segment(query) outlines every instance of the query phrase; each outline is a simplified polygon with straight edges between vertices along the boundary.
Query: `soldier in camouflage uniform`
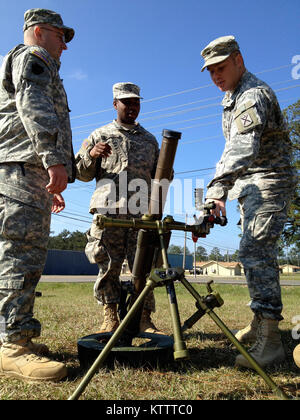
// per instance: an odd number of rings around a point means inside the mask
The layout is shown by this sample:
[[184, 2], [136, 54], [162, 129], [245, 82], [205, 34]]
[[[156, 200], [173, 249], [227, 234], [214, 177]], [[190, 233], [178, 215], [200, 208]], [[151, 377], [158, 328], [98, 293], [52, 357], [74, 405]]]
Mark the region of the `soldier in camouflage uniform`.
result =
[[[278, 324], [282, 317], [282, 305], [277, 258], [277, 242], [283, 229], [287, 216], [288, 205], [292, 195], [295, 183], [295, 174], [291, 166], [291, 144], [283, 117], [275, 95], [270, 87], [246, 70], [237, 42], [233, 36], [225, 36], [212, 41], [201, 53], [205, 61], [202, 71], [207, 68], [213, 81], [220, 90], [226, 93], [222, 103], [223, 107], [223, 130], [226, 141], [224, 152], [217, 166], [215, 177], [208, 185], [206, 199], [216, 203], [215, 215], [226, 214], [225, 204], [227, 199], [239, 199], [241, 213], [242, 233], [239, 255], [244, 268], [251, 298], [251, 308], [254, 313], [254, 318], [250, 325], [237, 333], [236, 337], [242, 341], [251, 340], [256, 341], [249, 353], [263, 366], [282, 361], [285, 357]], [[252, 367], [243, 356], [239, 355], [236, 361], [237, 365]]]
[[[125, 218], [140, 217], [147, 212], [151, 189], [151, 180], [154, 176], [158, 158], [159, 148], [155, 137], [136, 122], [140, 109], [140, 90], [138, 86], [132, 83], [116, 83], [113, 87], [114, 107], [117, 111], [117, 119], [111, 123], [95, 130], [84, 143], [76, 156], [77, 178], [86, 182], [96, 179], [96, 188], [90, 203], [90, 213], [94, 214], [96, 219], [97, 214], [107, 214], [111, 217]], [[120, 299], [121, 286], [119, 278], [123, 262], [126, 257], [132, 270], [135, 253], [137, 238], [137, 232], [131, 229], [109, 228], [102, 230], [93, 222], [89, 232], [86, 253], [91, 263], [97, 263], [100, 270], [94, 289], [94, 294], [99, 303], [104, 305], [104, 320], [99, 332], [112, 332], [118, 327], [119, 323], [117, 312], [117, 305]], [[150, 317], [151, 312], [155, 309], [153, 293], [150, 293], [145, 301], [140, 327], [141, 331], [154, 333], [158, 332]], [[137, 187], [141, 188], [137, 195]]]
[[66, 188], [68, 181], [73, 182], [76, 169], [73, 154], [67, 98], [59, 75], [60, 57], [67, 44], [74, 37], [74, 30], [63, 25], [60, 15], [46, 9], [29, 9], [24, 16], [24, 44], [19, 45], [9, 52], [4, 59], [0, 73], [0, 267], [0, 340], [2, 344], [0, 352], [0, 376], [13, 376], [32, 381], [59, 380], [67, 374], [64, 364], [52, 361], [46, 357], [41, 358], [37, 354], [48, 353], [48, 349], [45, 345], [34, 343], [32, 339], [39, 336], [41, 328], [40, 322], [33, 317], [35, 290], [43, 270], [46, 258], [50, 226], [51, 209], [57, 213], [64, 208], [64, 202], [60, 193]]

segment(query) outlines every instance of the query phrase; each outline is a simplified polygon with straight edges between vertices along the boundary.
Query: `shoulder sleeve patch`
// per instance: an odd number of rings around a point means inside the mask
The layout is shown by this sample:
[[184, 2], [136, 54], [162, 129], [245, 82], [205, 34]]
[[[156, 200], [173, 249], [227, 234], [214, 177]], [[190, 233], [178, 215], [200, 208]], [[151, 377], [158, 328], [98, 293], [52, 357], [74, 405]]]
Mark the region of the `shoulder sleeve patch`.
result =
[[254, 128], [259, 125], [260, 125], [260, 120], [255, 106], [255, 102], [253, 101], [248, 101], [240, 106], [236, 111], [234, 115], [234, 119], [239, 133], [241, 134], [246, 132]]

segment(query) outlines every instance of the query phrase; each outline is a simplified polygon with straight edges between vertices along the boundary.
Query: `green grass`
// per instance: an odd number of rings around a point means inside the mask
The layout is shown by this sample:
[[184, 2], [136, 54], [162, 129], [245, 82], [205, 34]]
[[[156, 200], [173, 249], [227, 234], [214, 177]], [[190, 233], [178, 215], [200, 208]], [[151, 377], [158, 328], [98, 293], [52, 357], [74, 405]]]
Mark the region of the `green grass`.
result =
[[280, 279], [283, 280], [298, 280], [299, 282], [300, 278], [300, 272], [295, 272], [297, 273], [283, 273], [285, 274], [281, 273], [280, 275]]
[[[238, 353], [214, 322], [206, 315], [185, 333], [185, 340], [190, 353], [190, 360], [183, 362], [175, 362], [172, 358], [162, 366], [150, 369], [146, 367], [133, 368], [116, 363], [114, 367], [104, 367], [95, 375], [80, 399], [107, 400], [215, 400], [219, 399], [232, 400], [244, 400], [271, 399], [275, 398], [261, 377], [251, 370], [239, 370], [234, 367], [235, 358]], [[0, 400], [16, 399], [53, 400], [67, 399], [79, 385], [86, 371], [80, 367], [77, 355], [77, 342], [78, 338], [91, 334], [98, 330], [102, 319], [102, 310], [93, 297], [93, 283], [40, 283], [37, 290], [42, 292], [42, 297], [36, 299], [35, 317], [41, 321], [43, 329], [40, 341], [48, 345], [52, 352], [51, 358], [67, 363], [69, 376], [60, 383], [28, 384], [16, 379], [0, 379]], [[287, 353], [287, 360], [282, 364], [266, 371], [290, 396], [299, 396], [300, 382], [300, 371], [294, 364], [292, 357], [293, 348], [300, 342], [292, 339], [291, 331], [294, 326], [291, 321], [295, 315], [299, 315], [300, 287], [283, 287], [284, 321], [280, 324]], [[225, 303], [222, 307], [215, 311], [230, 329], [237, 329], [246, 325], [253, 315], [247, 305], [249, 298], [247, 286], [218, 285], [214, 288], [219, 291]], [[157, 310], [153, 317], [155, 324], [170, 335], [172, 330], [167, 297], [164, 287], [155, 289]], [[195, 310], [194, 300], [181, 284], [175, 284], [182, 324]], [[206, 294], [205, 286], [195, 285], [201, 295]]]

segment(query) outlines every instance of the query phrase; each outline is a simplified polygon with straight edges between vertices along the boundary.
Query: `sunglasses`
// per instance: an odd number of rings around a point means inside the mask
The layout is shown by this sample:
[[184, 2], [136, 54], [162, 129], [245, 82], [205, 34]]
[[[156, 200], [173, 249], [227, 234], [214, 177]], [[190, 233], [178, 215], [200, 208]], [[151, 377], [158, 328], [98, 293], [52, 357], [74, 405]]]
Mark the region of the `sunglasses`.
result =
[[64, 44], [66, 44], [65, 35], [60, 32], [57, 31], [52, 29], [41, 26], [41, 29], [47, 30], [48, 31], [53, 32], [59, 35], [61, 40]]

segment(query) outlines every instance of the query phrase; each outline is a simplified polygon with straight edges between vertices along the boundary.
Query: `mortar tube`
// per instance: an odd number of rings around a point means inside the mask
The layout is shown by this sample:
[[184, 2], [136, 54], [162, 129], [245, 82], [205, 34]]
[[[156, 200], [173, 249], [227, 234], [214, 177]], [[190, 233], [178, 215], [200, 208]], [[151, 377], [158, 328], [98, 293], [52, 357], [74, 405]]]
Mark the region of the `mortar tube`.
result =
[[[158, 220], [161, 220], [164, 208], [167, 191], [164, 191], [164, 196], [162, 193], [162, 189], [159, 182], [165, 178], [168, 182], [167, 188], [168, 186], [173, 174], [173, 168], [178, 142], [181, 137], [181, 133], [179, 132], [168, 130], [163, 130], [162, 134], [163, 138], [158, 160], [152, 189], [149, 204], [149, 208], [148, 213]], [[132, 272], [132, 277], [134, 285], [135, 296], [138, 296], [141, 291], [145, 287], [147, 274], [149, 274], [151, 270], [155, 252], [155, 245], [151, 244], [142, 249], [147, 239], [151, 239], [144, 230], [140, 230], [138, 236], [138, 242]], [[131, 331], [137, 331], [141, 317], [138, 313], [137, 320], [133, 320], [128, 329]]]
[[[173, 166], [178, 143], [178, 141], [181, 137], [182, 133], [168, 130], [163, 130], [163, 138], [157, 165], [154, 179], [157, 183], [153, 184], [154, 188], [151, 192], [149, 207], [149, 215], [153, 215], [157, 219], [161, 219], [165, 203], [161, 201], [163, 198], [161, 194], [161, 189], [158, 182], [164, 179], [170, 180], [172, 176]], [[149, 249], [151, 258], [147, 258], [148, 264], [139, 261], [142, 255], [147, 250], [139, 251], [139, 244], [145, 244], [145, 240], [142, 238], [147, 234], [140, 230], [138, 244], [133, 266], [132, 277], [134, 280], [134, 286], [136, 293], [139, 293], [144, 287], [146, 280], [146, 275], [151, 271], [152, 261], [154, 254], [154, 248]], [[154, 213], [156, 209], [158, 212]]]
[[[163, 138], [155, 174], [153, 183], [152, 188], [149, 206], [149, 215], [155, 215], [155, 219], [161, 219], [163, 212], [168, 191], [168, 187], [163, 192], [162, 190], [161, 181], [166, 179], [169, 183], [172, 179], [173, 173], [173, 168], [178, 142], [181, 137], [181, 133], [179, 132], [168, 130], [163, 130]], [[169, 186], [167, 183], [167, 187]]]

